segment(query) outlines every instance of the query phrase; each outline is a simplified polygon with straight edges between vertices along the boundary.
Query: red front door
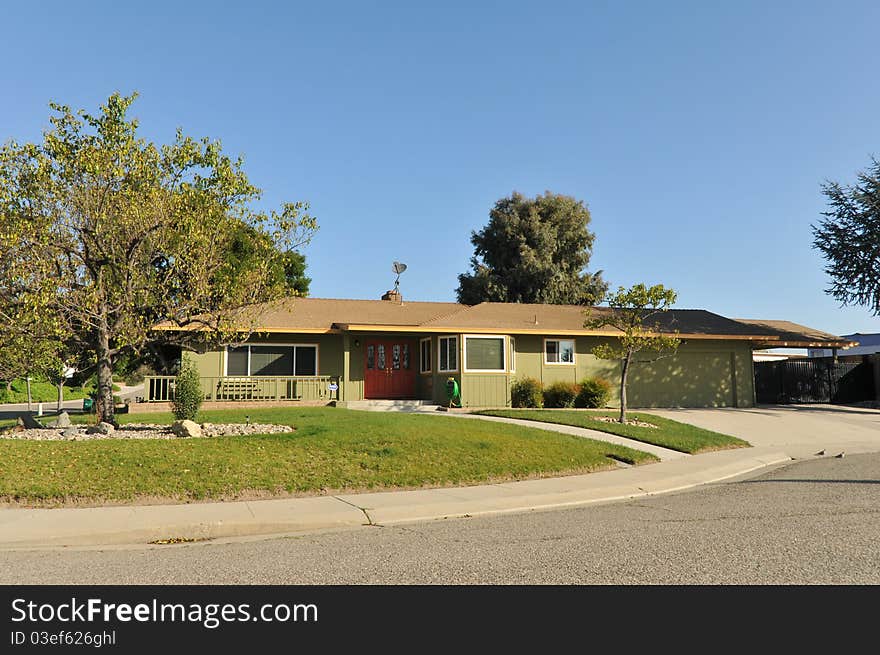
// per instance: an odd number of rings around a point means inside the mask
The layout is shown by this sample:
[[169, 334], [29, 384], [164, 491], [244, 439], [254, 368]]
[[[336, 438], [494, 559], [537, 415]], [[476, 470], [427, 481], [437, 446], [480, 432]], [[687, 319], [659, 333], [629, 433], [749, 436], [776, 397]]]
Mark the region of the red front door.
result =
[[413, 398], [415, 394], [415, 352], [413, 342], [405, 339], [366, 340], [365, 347], [365, 378], [364, 397], [368, 399], [390, 399]]

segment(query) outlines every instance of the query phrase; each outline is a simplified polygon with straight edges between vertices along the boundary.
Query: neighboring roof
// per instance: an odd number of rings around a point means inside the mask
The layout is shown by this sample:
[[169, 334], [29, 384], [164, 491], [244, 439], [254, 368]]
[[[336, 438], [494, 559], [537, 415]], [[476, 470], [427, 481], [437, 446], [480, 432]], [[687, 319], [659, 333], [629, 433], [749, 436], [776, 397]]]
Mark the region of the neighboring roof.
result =
[[848, 335], [842, 335], [845, 337], [855, 342], [860, 346], [880, 346], [880, 333], [855, 333]]
[[[842, 336], [855, 344], [840, 354], [844, 356], [856, 356], [880, 353], [880, 333], [856, 333]], [[813, 357], [821, 357], [830, 354], [829, 346], [827, 344], [818, 348], [814, 347], [810, 349], [809, 354]]]
[[736, 319], [736, 321], [749, 326], [752, 331], [766, 330], [768, 338], [767, 344], [773, 347], [817, 347], [846, 348], [856, 344], [852, 340], [791, 322], [782, 320], [746, 319]]
[[[294, 297], [253, 307], [259, 331], [282, 333], [320, 333], [382, 331], [421, 333], [470, 333], [540, 334], [551, 336], [593, 335], [600, 336], [616, 336], [621, 332], [609, 326], [597, 329], [586, 329], [584, 325], [586, 309], [598, 318], [612, 310], [606, 307], [589, 308], [585, 306], [487, 302], [472, 306], [455, 303], [311, 298]], [[785, 321], [733, 320], [704, 310], [692, 309], [670, 309], [651, 318], [649, 323], [658, 325], [660, 333], [676, 334], [689, 339], [731, 339], [752, 341], [758, 347], [846, 347], [854, 343], [840, 337]], [[167, 324], [158, 325], [158, 329], [176, 329]]]

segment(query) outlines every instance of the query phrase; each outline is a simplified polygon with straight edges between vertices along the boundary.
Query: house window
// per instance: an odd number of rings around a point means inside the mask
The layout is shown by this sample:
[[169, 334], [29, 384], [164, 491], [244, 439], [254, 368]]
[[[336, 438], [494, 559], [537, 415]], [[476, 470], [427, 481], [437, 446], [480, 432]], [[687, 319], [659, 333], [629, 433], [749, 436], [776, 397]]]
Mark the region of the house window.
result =
[[438, 370], [441, 372], [455, 372], [458, 370], [457, 353], [457, 337], [451, 336], [449, 337], [440, 337], [438, 340]]
[[294, 347], [294, 375], [299, 376], [314, 376], [318, 374], [317, 357], [317, 345], [299, 345]]
[[574, 340], [545, 339], [545, 364], [574, 364]]
[[289, 376], [293, 370], [294, 354], [294, 348], [281, 346], [250, 346], [250, 374], [254, 376]]
[[510, 360], [509, 369], [511, 373], [515, 372], [516, 368], [515, 366], [516, 362], [516, 357], [515, 338], [511, 336], [509, 339], [509, 356]]
[[271, 377], [294, 376], [316, 376], [318, 372], [318, 346], [314, 344], [298, 344], [294, 345], [283, 345], [245, 346], [227, 349], [226, 366], [226, 376], [256, 376]]
[[501, 336], [465, 336], [464, 347], [465, 371], [505, 371], [505, 338]]
[[244, 347], [230, 348], [227, 349], [227, 368], [226, 375], [233, 376], [247, 376], [249, 373], [249, 346], [242, 346]]
[[420, 341], [420, 373], [430, 373], [432, 370], [432, 338], [426, 338], [421, 340]]

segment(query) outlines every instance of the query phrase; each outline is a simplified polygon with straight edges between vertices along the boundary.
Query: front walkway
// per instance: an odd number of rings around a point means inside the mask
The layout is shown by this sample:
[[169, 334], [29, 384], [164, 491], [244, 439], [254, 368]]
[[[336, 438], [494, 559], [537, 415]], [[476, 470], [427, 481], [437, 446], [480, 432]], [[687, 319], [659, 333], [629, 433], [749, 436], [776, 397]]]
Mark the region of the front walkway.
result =
[[690, 457], [689, 454], [604, 432], [573, 426], [519, 419], [460, 413], [450, 413], [450, 416], [473, 419], [495, 421], [561, 433], [620, 445], [652, 454], [662, 461], [666, 461]]

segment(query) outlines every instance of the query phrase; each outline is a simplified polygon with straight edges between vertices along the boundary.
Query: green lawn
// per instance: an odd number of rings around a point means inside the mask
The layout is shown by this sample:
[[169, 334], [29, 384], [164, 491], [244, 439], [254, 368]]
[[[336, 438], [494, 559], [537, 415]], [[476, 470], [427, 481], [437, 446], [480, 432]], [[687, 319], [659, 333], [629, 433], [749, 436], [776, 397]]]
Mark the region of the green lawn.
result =
[[658, 426], [654, 428], [625, 424], [614, 423], [595, 420], [595, 416], [618, 417], [618, 412], [583, 410], [560, 410], [514, 409], [512, 410], [485, 410], [474, 412], [479, 414], [553, 423], [581, 427], [613, 434], [691, 454], [709, 451], [750, 446], [747, 442], [732, 436], [710, 431], [691, 425], [640, 412], [628, 412], [627, 417]]
[[[525, 427], [439, 416], [363, 412], [324, 407], [205, 411], [198, 420], [212, 422], [242, 422], [247, 413], [252, 422], [290, 424], [297, 429], [293, 434], [177, 440], [103, 440], [68, 442], [47, 442], [0, 439], [0, 499], [30, 504], [129, 502], [142, 498], [183, 501], [260, 495], [313, 494], [330, 491], [458, 485], [595, 471], [616, 466], [610, 456], [635, 464], [656, 461], [650, 454], [610, 444]], [[171, 422], [170, 414], [120, 414], [120, 422]]]
[[[10, 391], [6, 390], [5, 383], [0, 384], [0, 403], [27, 403], [27, 391], [26, 380], [16, 380], [12, 382]], [[31, 389], [32, 402], [53, 403], [57, 401], [57, 387], [50, 383], [31, 380]], [[64, 400], [73, 400], [83, 398], [94, 389], [87, 387], [70, 387], [64, 386]]]
[[[12, 382], [11, 389], [7, 391], [5, 383], [0, 383], [0, 404], [13, 403], [27, 403], [27, 384], [25, 380], [17, 379]], [[57, 387], [50, 382], [31, 380], [31, 397], [33, 403], [57, 403]], [[94, 384], [79, 387], [71, 387], [64, 385], [63, 390], [64, 401], [81, 399], [94, 392], [95, 388]], [[113, 384], [113, 392], [121, 391], [118, 384]]]

